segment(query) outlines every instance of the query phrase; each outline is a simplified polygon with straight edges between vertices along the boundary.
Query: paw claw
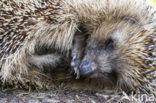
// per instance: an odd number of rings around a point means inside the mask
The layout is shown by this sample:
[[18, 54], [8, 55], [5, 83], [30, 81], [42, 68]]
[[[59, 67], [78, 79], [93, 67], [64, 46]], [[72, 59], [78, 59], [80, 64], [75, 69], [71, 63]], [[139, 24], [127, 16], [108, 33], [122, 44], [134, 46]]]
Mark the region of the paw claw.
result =
[[76, 55], [76, 53], [73, 57], [72, 62], [71, 60], [71, 65], [73, 68], [74, 72], [76, 76], [76, 79], [79, 79], [80, 75], [79, 68], [78, 69], [80, 62], [80, 61]]
[[80, 75], [79, 69], [77, 67], [75, 68], [74, 69], [76, 75], [76, 79], [79, 79]]

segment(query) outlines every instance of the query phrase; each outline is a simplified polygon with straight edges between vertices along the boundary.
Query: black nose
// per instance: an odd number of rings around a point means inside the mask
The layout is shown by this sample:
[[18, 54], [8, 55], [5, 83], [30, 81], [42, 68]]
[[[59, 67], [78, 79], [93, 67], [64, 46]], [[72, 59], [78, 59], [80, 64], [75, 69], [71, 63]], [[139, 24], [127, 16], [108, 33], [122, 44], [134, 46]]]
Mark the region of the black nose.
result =
[[79, 68], [80, 72], [80, 75], [83, 76], [88, 76], [92, 74], [96, 71], [96, 64], [94, 62], [82, 61], [82, 63], [81, 63]]

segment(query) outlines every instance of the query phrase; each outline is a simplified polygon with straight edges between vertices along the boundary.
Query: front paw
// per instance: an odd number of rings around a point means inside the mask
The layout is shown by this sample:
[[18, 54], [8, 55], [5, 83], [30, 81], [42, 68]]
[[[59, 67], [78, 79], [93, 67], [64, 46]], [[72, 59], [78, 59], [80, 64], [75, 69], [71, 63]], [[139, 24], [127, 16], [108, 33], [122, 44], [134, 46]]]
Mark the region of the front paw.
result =
[[76, 79], [79, 79], [80, 77], [80, 73], [79, 69], [80, 61], [81, 61], [79, 53], [75, 50], [72, 51], [72, 56], [71, 67], [73, 68], [74, 72], [76, 75]]

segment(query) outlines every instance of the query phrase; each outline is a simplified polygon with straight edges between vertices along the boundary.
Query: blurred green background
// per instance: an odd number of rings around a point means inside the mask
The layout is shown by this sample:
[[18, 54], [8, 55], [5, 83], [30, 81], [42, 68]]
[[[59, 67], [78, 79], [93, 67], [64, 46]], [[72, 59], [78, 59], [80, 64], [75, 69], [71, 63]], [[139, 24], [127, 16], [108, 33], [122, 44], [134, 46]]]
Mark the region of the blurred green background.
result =
[[156, 7], [156, 0], [152, 0], [152, 1]]
[[156, 7], [156, 0], [147, 0], [147, 2], [155, 7]]

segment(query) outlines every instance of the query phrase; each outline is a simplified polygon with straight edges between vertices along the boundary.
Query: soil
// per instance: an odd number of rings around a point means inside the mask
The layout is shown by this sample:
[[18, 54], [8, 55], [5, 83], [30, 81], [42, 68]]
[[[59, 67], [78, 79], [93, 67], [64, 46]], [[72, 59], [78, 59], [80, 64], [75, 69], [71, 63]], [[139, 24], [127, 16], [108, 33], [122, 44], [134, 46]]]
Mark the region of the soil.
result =
[[[118, 98], [121, 96], [117, 95], [106, 95], [102, 93], [98, 92], [94, 92], [82, 90], [68, 90], [70, 89], [65, 90], [57, 89], [59, 90], [41, 91], [36, 91], [38, 90], [33, 91], [17, 90], [12, 90], [6, 89], [8, 90], [4, 90], [0, 91], [0, 103], [120, 103], [120, 100]], [[123, 102], [123, 103], [127, 103], [126, 102]], [[128, 103], [130, 103], [131, 102], [127, 102]]]
[[154, 101], [146, 102], [141, 101], [137, 100], [138, 99], [131, 101], [127, 99], [129, 98], [122, 98], [125, 97], [129, 97], [123, 92], [122, 94], [118, 95], [107, 95], [104, 93], [100, 92], [96, 92], [81, 90], [76, 90], [64, 89], [48, 90], [44, 91], [42, 90], [36, 91], [38, 90], [32, 91], [18, 89], [12, 90], [14, 89], [5, 89], [0, 91], [0, 103], [155, 103]]

